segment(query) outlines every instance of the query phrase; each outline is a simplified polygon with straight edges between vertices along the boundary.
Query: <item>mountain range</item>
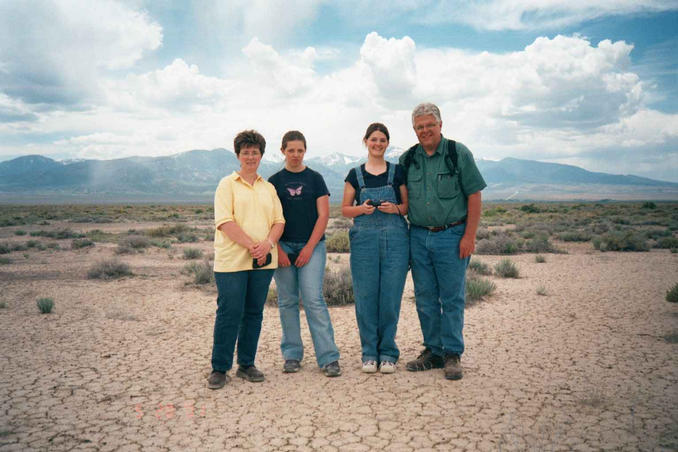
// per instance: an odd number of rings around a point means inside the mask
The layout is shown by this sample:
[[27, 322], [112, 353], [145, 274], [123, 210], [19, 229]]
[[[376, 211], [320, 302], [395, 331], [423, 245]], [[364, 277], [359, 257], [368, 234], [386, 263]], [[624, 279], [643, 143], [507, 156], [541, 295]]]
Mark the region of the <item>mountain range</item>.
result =
[[[211, 201], [216, 186], [221, 178], [240, 168], [234, 152], [221, 148], [212, 150], [195, 150], [162, 157], [133, 157], [108, 160], [87, 160], [59, 161], [39, 155], [23, 156], [0, 163], [0, 202], [42, 203], [59, 202], [108, 202], [143, 201], [172, 202]], [[511, 158], [498, 161], [476, 160], [477, 166], [489, 186], [483, 191], [483, 199], [500, 200], [566, 200], [637, 199], [678, 200], [678, 184], [630, 175], [617, 175], [589, 171], [575, 166]], [[333, 202], [341, 202], [345, 176], [349, 169], [365, 161], [352, 156], [336, 153], [326, 156], [306, 159], [305, 164], [324, 175]], [[266, 153], [258, 171], [266, 178], [283, 167], [281, 153]], [[387, 160], [396, 162], [403, 149], [389, 148], [386, 155]]]

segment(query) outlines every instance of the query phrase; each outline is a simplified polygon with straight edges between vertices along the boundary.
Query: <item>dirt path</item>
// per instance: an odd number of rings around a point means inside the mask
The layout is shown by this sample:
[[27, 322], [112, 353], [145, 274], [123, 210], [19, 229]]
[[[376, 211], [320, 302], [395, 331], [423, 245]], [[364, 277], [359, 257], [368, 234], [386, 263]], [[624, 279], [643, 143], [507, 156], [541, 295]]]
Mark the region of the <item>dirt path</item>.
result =
[[[457, 382], [445, 381], [440, 370], [410, 374], [402, 364], [395, 375], [364, 375], [359, 370], [359, 342], [353, 307], [331, 309], [343, 370], [341, 378], [328, 379], [316, 368], [307, 328], [304, 338], [308, 353], [299, 374], [283, 374], [277, 308], [266, 307], [257, 363], [267, 380], [259, 385], [236, 379], [219, 392], [207, 389], [216, 292], [184, 285], [187, 278], [179, 272], [186, 262], [158, 248], [124, 259], [138, 276], [111, 282], [85, 280], [86, 268], [99, 258], [112, 256], [112, 246], [98, 245], [92, 250], [35, 253], [0, 268], [0, 300], [8, 304], [0, 313], [0, 450], [383, 450], [678, 450], [678, 307], [663, 300], [667, 289], [678, 281], [678, 255], [662, 251], [643, 253], [597, 253], [588, 246], [572, 247], [569, 254], [547, 255], [547, 263], [536, 264], [533, 255], [514, 256], [522, 274], [518, 280], [495, 279], [496, 295], [466, 310], [464, 379]], [[421, 338], [409, 281], [397, 335], [403, 362], [418, 355]], [[51, 315], [39, 315], [34, 301], [41, 296], [53, 297], [57, 306]], [[500, 257], [480, 256], [479, 260], [493, 265]], [[536, 295], [537, 286], [546, 287], [547, 296]]]

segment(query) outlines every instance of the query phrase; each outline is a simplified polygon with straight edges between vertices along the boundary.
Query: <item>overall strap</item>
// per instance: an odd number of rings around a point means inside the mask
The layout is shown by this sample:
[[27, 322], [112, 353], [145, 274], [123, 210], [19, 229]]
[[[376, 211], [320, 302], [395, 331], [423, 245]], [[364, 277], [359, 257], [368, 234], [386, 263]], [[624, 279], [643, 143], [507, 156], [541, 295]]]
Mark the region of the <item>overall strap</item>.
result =
[[387, 184], [392, 187], [394, 181], [395, 167], [397, 166], [393, 163], [389, 163], [388, 165], [388, 169]]
[[360, 165], [355, 168], [355, 171], [359, 187], [361, 191], [365, 188], [365, 184], [363, 176]]

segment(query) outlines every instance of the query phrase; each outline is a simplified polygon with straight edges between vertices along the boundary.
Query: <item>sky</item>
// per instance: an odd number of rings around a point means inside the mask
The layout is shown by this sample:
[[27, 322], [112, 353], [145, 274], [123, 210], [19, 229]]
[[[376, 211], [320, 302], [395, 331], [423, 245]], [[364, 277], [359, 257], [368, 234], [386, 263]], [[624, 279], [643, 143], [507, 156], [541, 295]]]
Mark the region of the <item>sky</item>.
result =
[[279, 152], [281, 137], [287, 130], [302, 130], [308, 141], [307, 158], [337, 153], [366, 156], [362, 138], [369, 123], [382, 122], [390, 129], [392, 147], [406, 148], [417, 142], [411, 123], [411, 111], [419, 102], [433, 102], [441, 108], [444, 135], [466, 144], [478, 160], [510, 157], [576, 165], [592, 171], [636, 175], [678, 182], [678, 0], [522, 0], [388, 0], [273, 0], [189, 1], [149, 0], [0, 0], [0, 161], [35, 153], [58, 159], [109, 159], [133, 156], [161, 156], [197, 149], [233, 148], [233, 137], [241, 130], [254, 128], [266, 137], [268, 154]]

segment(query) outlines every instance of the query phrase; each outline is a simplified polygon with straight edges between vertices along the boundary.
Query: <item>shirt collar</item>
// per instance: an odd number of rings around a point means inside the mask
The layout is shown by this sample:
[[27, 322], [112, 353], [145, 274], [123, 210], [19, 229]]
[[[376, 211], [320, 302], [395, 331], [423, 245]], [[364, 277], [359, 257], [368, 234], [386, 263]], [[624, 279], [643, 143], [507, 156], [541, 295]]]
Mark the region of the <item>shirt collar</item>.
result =
[[[233, 173], [235, 181], [236, 180], [240, 180], [245, 183], [247, 183], [248, 182], [244, 180], [238, 172], [236, 169]], [[263, 180], [262, 176], [257, 173], [257, 176], [254, 182], [255, 183], [261, 180]]]

